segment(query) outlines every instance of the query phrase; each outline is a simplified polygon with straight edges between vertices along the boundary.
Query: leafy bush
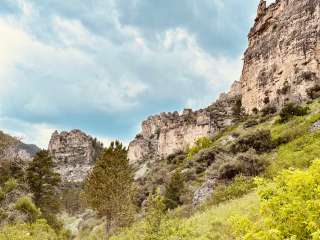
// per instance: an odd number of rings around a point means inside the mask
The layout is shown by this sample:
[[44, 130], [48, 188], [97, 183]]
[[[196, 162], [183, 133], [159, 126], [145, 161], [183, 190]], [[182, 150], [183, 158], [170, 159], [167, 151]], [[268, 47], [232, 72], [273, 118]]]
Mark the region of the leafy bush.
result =
[[209, 199], [209, 204], [217, 204], [233, 199], [239, 198], [250, 192], [255, 186], [253, 179], [251, 178], [246, 177], [242, 175], [238, 175], [240, 176], [235, 177], [233, 181], [228, 185], [218, 185], [214, 190], [214, 191], [210, 201]]
[[279, 122], [282, 123], [286, 122], [292, 118], [294, 116], [303, 116], [307, 114], [309, 110], [309, 108], [307, 107], [302, 107], [293, 103], [288, 103], [290, 104], [285, 105], [282, 109], [280, 113], [280, 117]]
[[259, 111], [255, 106], [252, 110], [252, 113], [256, 115], [257, 115]]
[[20, 211], [27, 215], [28, 219], [28, 222], [35, 222], [38, 217], [39, 217], [41, 213], [39, 209], [35, 206], [31, 199], [32, 198], [26, 197], [20, 197], [15, 204], [15, 208]]
[[216, 156], [217, 150], [214, 148], [208, 148], [206, 149], [200, 150], [198, 153], [193, 156], [193, 160], [198, 163], [202, 165], [206, 168], [210, 166], [216, 160]]
[[238, 139], [236, 143], [234, 143], [231, 147], [231, 151], [234, 153], [245, 152], [252, 148], [258, 152], [256, 153], [262, 153], [270, 151], [273, 147], [273, 145], [270, 130], [259, 130], [255, 132], [244, 136]]
[[10, 179], [6, 181], [3, 187], [3, 191], [6, 193], [8, 193], [14, 190], [17, 186], [18, 185], [16, 180], [14, 178], [10, 178]]
[[267, 116], [275, 114], [277, 112], [277, 108], [273, 105], [268, 104], [268, 105], [264, 107], [261, 111], [263, 116]]
[[202, 137], [198, 139], [197, 139], [195, 143], [192, 147], [188, 149], [187, 154], [188, 152], [188, 159], [193, 159], [191, 158], [201, 150], [207, 148], [209, 148], [212, 144], [214, 142], [207, 137]]
[[183, 152], [176, 152], [178, 153], [174, 153], [169, 155], [166, 160], [167, 160], [167, 164], [179, 165], [179, 164], [183, 163], [186, 157], [186, 154]]
[[254, 119], [252, 119], [248, 120], [248, 121], [244, 123], [243, 127], [245, 128], [249, 128], [257, 125], [260, 123], [258, 121]]
[[17, 183], [15, 179], [11, 178], [5, 182], [1, 188], [0, 186], [0, 202], [4, 200], [6, 196], [6, 194], [10, 193], [12, 191], [17, 187]]
[[238, 157], [231, 161], [225, 163], [221, 165], [220, 166], [218, 170], [218, 178], [221, 179], [231, 179], [240, 174], [247, 176], [256, 176], [260, 173], [264, 171], [266, 168], [267, 162], [263, 159], [256, 155], [254, 151], [248, 151], [247, 153], [241, 154]]
[[309, 169], [304, 171], [300, 170], [287, 170], [283, 172], [271, 183], [261, 180], [258, 192], [260, 197], [261, 206], [262, 222], [254, 223], [243, 217], [236, 217], [232, 219], [233, 225], [235, 228], [235, 234], [242, 239], [295, 239], [299, 240], [308, 239], [319, 239], [320, 233], [320, 191], [320, 160], [316, 160]]
[[0, 231], [0, 240], [54, 240], [60, 240], [65, 239], [67, 238], [58, 237], [56, 233], [52, 230], [45, 220], [38, 220], [34, 223], [32, 224], [20, 223], [22, 224], [8, 225], [4, 226]]
[[307, 94], [311, 99], [315, 99], [319, 97], [320, 97], [320, 87], [319, 85], [315, 85], [315, 86], [307, 90]]

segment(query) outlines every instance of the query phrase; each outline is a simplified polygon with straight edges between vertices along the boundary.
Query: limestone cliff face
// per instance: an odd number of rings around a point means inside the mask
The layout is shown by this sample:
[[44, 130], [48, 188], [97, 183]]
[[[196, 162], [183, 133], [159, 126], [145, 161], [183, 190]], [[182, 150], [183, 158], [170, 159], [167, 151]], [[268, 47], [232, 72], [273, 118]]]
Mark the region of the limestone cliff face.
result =
[[192, 111], [191, 109], [186, 109], [181, 113], [176, 112], [172, 113], [162, 113], [158, 115], [150, 117], [142, 123], [142, 132], [129, 144], [128, 157], [132, 164], [145, 162], [147, 160], [154, 160], [164, 158], [170, 155], [184, 150], [189, 146], [193, 145], [198, 138], [206, 136], [211, 137], [215, 136], [220, 130], [229, 126], [233, 123], [232, 108], [235, 104], [239, 96], [230, 94], [221, 96], [221, 99], [207, 108], [196, 111]]
[[188, 145], [192, 145], [199, 137], [205, 136], [210, 137], [215, 135], [222, 129], [232, 124], [233, 120], [231, 110], [237, 97], [241, 99], [242, 105], [249, 114], [256, 107], [259, 111], [269, 103], [280, 109], [285, 103], [290, 101], [301, 102], [310, 99], [310, 92], [316, 91], [320, 97], [320, 0], [279, 0], [267, 7], [266, 1], [261, 0], [259, 5], [255, 22], [248, 36], [249, 40], [249, 45], [244, 55], [244, 66], [240, 81], [235, 81], [228, 93], [221, 94], [219, 100], [207, 108], [198, 111], [186, 110], [181, 114], [177, 112], [171, 113], [164, 113], [150, 117], [142, 123], [142, 132], [130, 143], [128, 156], [132, 164], [138, 163], [139, 169], [138, 173], [142, 176], [148, 164], [140, 164], [147, 161], [164, 158], [171, 154], [184, 150]]
[[54, 132], [49, 143], [48, 149], [54, 160], [56, 164], [56, 168], [57, 172], [61, 175], [63, 182], [69, 182], [78, 183], [83, 181], [92, 167], [98, 154], [101, 150], [103, 146], [95, 139], [87, 135], [79, 130], [73, 130], [69, 132], [64, 132], [58, 133], [58, 131]]
[[280, 108], [285, 102], [290, 101], [300, 102], [309, 99], [307, 92], [315, 86], [320, 86], [320, 0], [279, 0], [267, 7], [265, 0], [260, 2], [255, 23], [248, 36], [249, 40], [249, 46], [244, 55], [244, 65], [241, 80], [242, 103], [249, 113], [253, 108], [261, 109], [267, 104], [272, 104]]

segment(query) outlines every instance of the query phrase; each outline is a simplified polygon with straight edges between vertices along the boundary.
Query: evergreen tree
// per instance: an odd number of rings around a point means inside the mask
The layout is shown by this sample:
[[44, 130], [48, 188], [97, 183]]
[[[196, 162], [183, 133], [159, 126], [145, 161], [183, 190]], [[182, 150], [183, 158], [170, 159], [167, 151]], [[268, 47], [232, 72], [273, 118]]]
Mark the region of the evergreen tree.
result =
[[58, 221], [55, 215], [59, 212], [60, 208], [60, 199], [59, 194], [58, 187], [61, 181], [59, 174], [54, 172], [54, 163], [48, 151], [42, 150], [37, 153], [33, 160], [30, 164], [27, 170], [27, 181], [31, 191], [33, 194], [33, 200], [36, 206], [40, 208], [44, 218], [46, 218], [48, 222], [54, 229], [58, 230], [61, 228], [61, 224]]
[[110, 143], [112, 144], [106, 149], [104, 151], [97, 161], [94, 167], [88, 176], [84, 186], [84, 197], [87, 203], [92, 209], [96, 210], [99, 215], [106, 218], [106, 225], [105, 227], [107, 240], [109, 236], [112, 228], [125, 225], [131, 220], [133, 205], [132, 206], [133, 188], [133, 172], [129, 164], [127, 157], [127, 150], [119, 141]]
[[170, 182], [166, 185], [164, 197], [165, 199], [165, 204], [167, 209], [173, 209], [177, 207], [182, 204], [181, 200], [180, 198], [184, 191], [184, 181], [183, 177], [180, 172], [181, 171], [176, 171], [172, 176]]
[[147, 201], [147, 213], [145, 219], [146, 224], [145, 227], [145, 236], [144, 240], [156, 240], [161, 238], [162, 228], [163, 223], [166, 219], [166, 215], [165, 213], [166, 207], [164, 198], [161, 195], [159, 190], [154, 194], [149, 196], [148, 200]]

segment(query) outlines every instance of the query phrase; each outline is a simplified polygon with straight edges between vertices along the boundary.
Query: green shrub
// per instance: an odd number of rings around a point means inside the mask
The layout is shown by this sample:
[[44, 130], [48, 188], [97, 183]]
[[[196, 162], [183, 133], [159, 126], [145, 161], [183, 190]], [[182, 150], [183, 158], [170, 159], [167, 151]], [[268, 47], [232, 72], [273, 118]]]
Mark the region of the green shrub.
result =
[[268, 104], [268, 105], [264, 107], [261, 111], [263, 116], [267, 116], [275, 114], [277, 112], [277, 108], [273, 105]]
[[38, 217], [39, 219], [39, 217], [41, 213], [40, 211], [35, 205], [29, 197], [21, 197], [16, 201], [15, 206], [16, 209], [27, 215], [28, 219], [28, 222], [35, 222]]
[[307, 90], [307, 94], [311, 99], [315, 99], [319, 97], [320, 97], [320, 87], [319, 85], [315, 85], [315, 86], [310, 88]]
[[243, 127], [245, 128], [249, 128], [257, 125], [260, 123], [258, 121], [254, 119], [252, 119], [248, 120], [248, 121], [244, 123]]
[[319, 239], [320, 220], [320, 160], [316, 160], [309, 169], [304, 171], [300, 170], [287, 170], [283, 172], [275, 178], [274, 182], [269, 183], [263, 180], [259, 181], [260, 185], [258, 191], [260, 198], [260, 210], [262, 217], [262, 221], [258, 222], [252, 222], [243, 217], [234, 217], [231, 221], [235, 229], [235, 233], [239, 239], [246, 239], [250, 240], [259, 239], [294, 239], [298, 240], [311, 239]]
[[202, 165], [206, 168], [210, 166], [216, 159], [217, 150], [214, 148], [208, 148], [201, 150], [196, 154], [193, 156], [193, 160], [198, 163]]
[[256, 176], [265, 170], [267, 165], [267, 162], [259, 156], [255, 154], [255, 152], [251, 150], [246, 153], [238, 155], [234, 160], [226, 162], [226, 163], [220, 165], [218, 171], [218, 178], [221, 179], [231, 179], [240, 174], [247, 176]]
[[191, 158], [201, 150], [207, 148], [208, 148], [213, 144], [212, 140], [211, 140], [207, 137], [202, 137], [198, 139], [197, 139], [195, 143], [192, 147], [188, 149], [187, 154], [188, 152], [188, 159], [193, 159]]
[[171, 154], [167, 157], [166, 161], [167, 159], [167, 164], [178, 165], [182, 163], [183, 163], [186, 158], [186, 154], [183, 152], [179, 152]]
[[293, 103], [287, 103], [282, 109], [280, 113], [280, 117], [279, 122], [282, 123], [286, 122], [292, 118], [294, 116], [303, 116], [307, 114], [309, 110], [309, 108], [307, 107], [302, 107]]
[[257, 115], [259, 111], [255, 106], [252, 110], [252, 113], [255, 115]]
[[59, 238], [46, 222], [45, 220], [37, 220], [35, 223], [31, 224], [21, 223], [13, 225], [5, 225], [0, 231], [0, 240], [61, 240], [64, 238]]
[[209, 204], [217, 204], [233, 199], [239, 198], [250, 192], [255, 186], [253, 179], [251, 178], [246, 177], [242, 175], [238, 175], [240, 176], [235, 177], [233, 181], [228, 185], [219, 184], [214, 190], [214, 191], [210, 201], [209, 199]]
[[17, 186], [17, 183], [15, 179], [11, 178], [5, 182], [1, 188], [0, 186], [0, 202], [4, 200], [5, 199], [7, 194], [14, 190]]
[[10, 178], [10, 179], [6, 181], [3, 187], [3, 191], [6, 193], [8, 193], [14, 190], [17, 186], [18, 185], [16, 180], [14, 178]]
[[231, 147], [231, 151], [235, 154], [241, 152], [245, 152], [249, 150], [251, 148], [257, 151], [258, 154], [270, 151], [273, 147], [272, 139], [270, 130], [259, 130], [255, 132], [244, 136], [239, 138], [236, 143], [234, 143]]

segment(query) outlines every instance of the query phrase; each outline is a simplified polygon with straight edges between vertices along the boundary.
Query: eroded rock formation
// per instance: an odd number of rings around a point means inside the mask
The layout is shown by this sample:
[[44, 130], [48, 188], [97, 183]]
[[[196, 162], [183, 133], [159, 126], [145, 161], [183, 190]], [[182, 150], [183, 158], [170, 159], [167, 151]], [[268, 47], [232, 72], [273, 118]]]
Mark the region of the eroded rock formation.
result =
[[306, 100], [311, 97], [309, 93], [313, 89], [317, 89], [320, 83], [320, 0], [277, 0], [276, 2], [267, 7], [265, 0], [260, 2], [255, 23], [248, 36], [249, 40], [249, 46], [244, 55], [244, 64], [241, 81], [242, 102], [248, 113], [255, 108], [260, 110], [267, 104], [272, 104], [279, 108], [286, 102], [290, 101], [301, 102]]
[[176, 112], [172, 113], [161, 113], [160, 115], [152, 116], [142, 123], [142, 132], [136, 136], [135, 140], [132, 141], [129, 146], [128, 156], [131, 164], [140, 164], [143, 162], [151, 160], [155, 160], [168, 157], [171, 154], [186, 150], [187, 147], [193, 145], [196, 140], [201, 137], [213, 137], [221, 130], [231, 125], [234, 120], [233, 111], [233, 107], [239, 99], [239, 95], [230, 93], [228, 94], [222, 95], [220, 100], [206, 108], [197, 111], [193, 111], [190, 109], [186, 109], [181, 113]]
[[103, 147], [102, 144], [95, 139], [79, 130], [73, 130], [69, 132], [61, 132], [55, 131], [52, 135], [51, 139], [49, 143], [48, 149], [54, 160], [56, 164], [56, 168], [57, 172], [61, 174], [62, 181], [66, 183], [67, 182], [78, 183], [83, 181], [94, 164], [96, 158]]

